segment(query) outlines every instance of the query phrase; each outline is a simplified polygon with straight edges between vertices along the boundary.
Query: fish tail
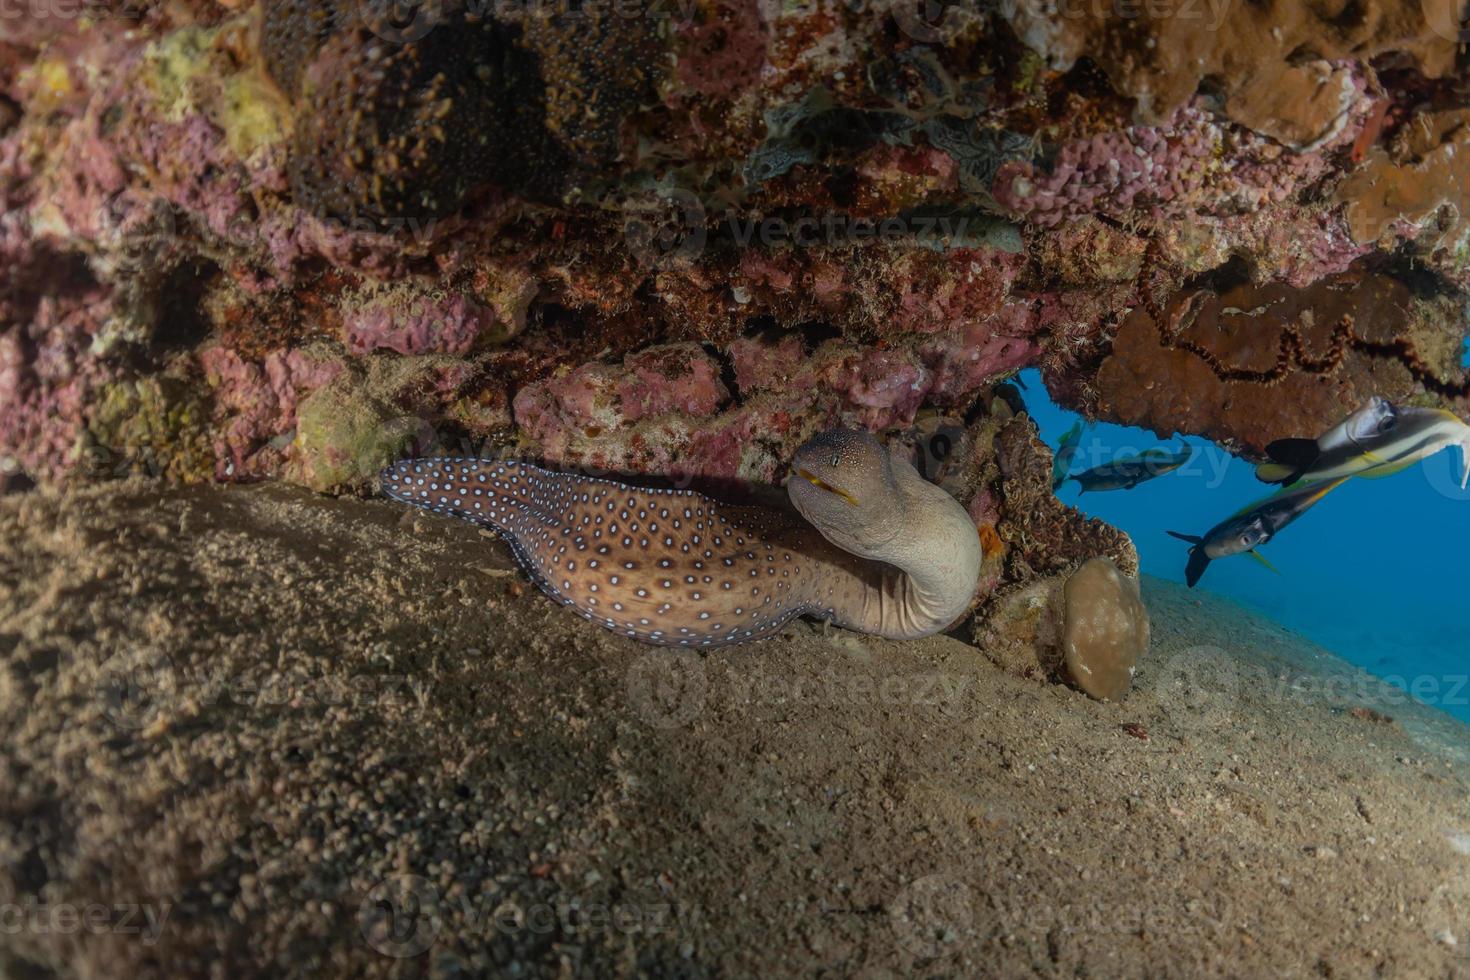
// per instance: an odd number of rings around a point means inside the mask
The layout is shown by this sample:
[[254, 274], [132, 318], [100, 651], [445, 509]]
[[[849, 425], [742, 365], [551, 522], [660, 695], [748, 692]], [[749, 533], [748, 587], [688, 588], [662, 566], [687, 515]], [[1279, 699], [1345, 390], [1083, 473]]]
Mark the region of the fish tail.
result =
[[1186, 567], [1185, 574], [1186, 582], [1189, 588], [1194, 588], [1210, 564], [1212, 560], [1206, 553], [1203, 546], [1203, 538], [1174, 531], [1166, 531], [1170, 536], [1191, 544], [1188, 553], [1189, 557]]
[[1257, 476], [1262, 482], [1289, 485], [1300, 479], [1321, 458], [1321, 451], [1316, 439], [1290, 438], [1275, 440], [1266, 447], [1266, 453], [1271, 461], [1257, 467]]
[[379, 476], [380, 488], [388, 497], [419, 508], [456, 517], [501, 531], [511, 531], [524, 519], [538, 510], [540, 486], [547, 474], [514, 461], [465, 458], [418, 458], [403, 460], [384, 469]]
[[1212, 561], [1201, 546], [1196, 545], [1190, 549], [1188, 562], [1185, 570], [1186, 583], [1190, 589], [1195, 587]]

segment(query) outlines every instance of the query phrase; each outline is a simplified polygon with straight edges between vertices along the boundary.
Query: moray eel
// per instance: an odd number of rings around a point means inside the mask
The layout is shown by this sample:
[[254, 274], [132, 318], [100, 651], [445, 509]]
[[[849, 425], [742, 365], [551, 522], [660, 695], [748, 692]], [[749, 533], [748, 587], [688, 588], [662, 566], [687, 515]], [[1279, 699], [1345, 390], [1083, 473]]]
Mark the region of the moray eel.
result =
[[869, 432], [830, 430], [803, 444], [793, 459], [787, 485], [791, 501], [808, 523], [770, 508], [725, 505], [691, 490], [647, 489], [511, 461], [452, 458], [412, 458], [388, 468], [380, 477], [384, 492], [395, 500], [492, 528], [508, 541], [520, 565], [547, 595], [599, 625], [642, 642], [667, 646], [708, 647], [745, 643], [771, 636], [797, 615], [811, 615], [857, 631], [895, 639], [915, 639], [943, 630], [968, 611], [976, 589], [982, 556], [981, 540], [969, 515], [947, 492], [924, 480], [907, 461], [893, 455]]

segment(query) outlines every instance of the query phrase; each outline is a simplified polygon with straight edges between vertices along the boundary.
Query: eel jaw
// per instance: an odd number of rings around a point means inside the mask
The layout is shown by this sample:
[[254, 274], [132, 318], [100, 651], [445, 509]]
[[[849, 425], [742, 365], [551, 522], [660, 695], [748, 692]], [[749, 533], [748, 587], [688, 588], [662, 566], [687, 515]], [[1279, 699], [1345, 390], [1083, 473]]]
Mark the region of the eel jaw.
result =
[[824, 481], [804, 468], [792, 468], [792, 474], [804, 479], [819, 489], [836, 495], [850, 505], [859, 506], [857, 499], [847, 492]]

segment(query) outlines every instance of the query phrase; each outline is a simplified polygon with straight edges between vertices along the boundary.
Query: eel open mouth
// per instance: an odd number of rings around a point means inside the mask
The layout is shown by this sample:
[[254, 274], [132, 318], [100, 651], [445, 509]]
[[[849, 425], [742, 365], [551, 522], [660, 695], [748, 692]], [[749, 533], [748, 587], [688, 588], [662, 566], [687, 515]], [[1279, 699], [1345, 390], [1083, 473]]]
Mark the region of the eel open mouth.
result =
[[851, 505], [858, 506], [858, 501], [849, 493], [824, 481], [804, 468], [794, 468], [792, 472], [818, 488], [838, 496]]

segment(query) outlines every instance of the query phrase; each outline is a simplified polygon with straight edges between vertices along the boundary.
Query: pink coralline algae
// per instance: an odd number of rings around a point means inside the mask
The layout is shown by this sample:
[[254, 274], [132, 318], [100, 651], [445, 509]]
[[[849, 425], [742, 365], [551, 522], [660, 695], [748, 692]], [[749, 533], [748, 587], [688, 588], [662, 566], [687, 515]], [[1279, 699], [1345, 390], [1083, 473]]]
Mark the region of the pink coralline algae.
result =
[[575, 441], [629, 428], [643, 420], [663, 416], [705, 418], [715, 413], [731, 396], [720, 379], [720, 365], [696, 343], [658, 346], [630, 356], [618, 367], [597, 363], [585, 364], [564, 375], [525, 388], [517, 396], [514, 403], [515, 419], [554, 456], [561, 457]]
[[757, 80], [765, 58], [768, 30], [763, 18], [761, 5], [740, 0], [720, 0], [697, 9], [687, 8], [696, 16], [677, 20], [675, 29], [678, 57], [676, 76], [680, 82], [701, 96], [730, 97]]
[[0, 296], [0, 470], [18, 469], [34, 476], [57, 477], [76, 464], [86, 423], [86, 408], [90, 394], [116, 372], [101, 359], [83, 356], [111, 310], [110, 289], [94, 285], [76, 287], [66, 298], [41, 297], [16, 326], [3, 327], [11, 313]]
[[990, 248], [953, 248], [945, 251], [896, 247], [880, 241], [825, 250], [795, 249], [767, 252], [751, 250], [743, 254], [731, 277], [740, 288], [760, 305], [777, 311], [784, 320], [827, 319], [839, 323], [870, 323], [878, 317], [887, 333], [941, 335], [959, 325], [983, 320], [1000, 312], [1025, 263], [1025, 256]]
[[617, 392], [621, 415], [629, 422], [636, 422], [644, 418], [678, 412], [697, 417], [711, 414], [727, 401], [729, 393], [720, 379], [719, 365], [697, 345], [682, 344], [651, 348], [626, 358]]
[[621, 365], [591, 364], [523, 389], [514, 400], [514, 418], [549, 462], [625, 472], [676, 473], [702, 477], [771, 481], [779, 478], [784, 460], [799, 443], [823, 427], [838, 423], [878, 430], [909, 425], [925, 401], [958, 404], [984, 384], [1026, 365], [1038, 352], [1027, 336], [1005, 334], [1032, 329], [1024, 306], [1017, 305], [1005, 314], [941, 335], [916, 337], [908, 343], [883, 349], [832, 339], [807, 352], [799, 336], [737, 338], [727, 349], [738, 400], [733, 406], [717, 359], [698, 345], [680, 344], [651, 348], [626, 358]]
[[271, 353], [260, 362], [247, 360], [228, 348], [212, 347], [199, 353], [199, 361], [214, 395], [215, 413], [220, 426], [215, 441], [217, 479], [234, 480], [266, 475], [284, 459], [284, 439], [295, 426], [297, 406], [302, 398], [333, 380], [343, 369], [343, 364], [320, 351], [298, 350]]
[[[442, 436], [516, 444], [559, 464], [773, 480], [796, 444], [834, 422], [895, 432], [939, 412], [965, 418], [1014, 370], [1039, 365], [1082, 408], [1101, 404], [1087, 385], [1116, 339], [1120, 313], [1190, 283], [1311, 284], [1367, 264], [1406, 265], [1453, 285], [1470, 280], [1461, 231], [1450, 234], [1457, 184], [1408, 208], [1395, 192], [1365, 225], [1349, 200], [1390, 172], [1409, 183], [1425, 168], [1409, 138], [1418, 110], [1440, 119], [1462, 92], [1464, 68], [1408, 14], [1379, 38], [1371, 16], [1321, 51], [1287, 42], [1317, 22], [1290, 5], [1265, 5], [1246, 19], [1257, 44], [1231, 54], [1229, 85], [1198, 84], [1199, 41], [1173, 21], [1054, 23], [1067, 39], [1000, 27], [1002, 18], [958, 15], [933, 39], [916, 44], [909, 4], [880, 2], [867, 17], [824, 7], [709, 0], [672, 10], [667, 25], [599, 23], [482, 24], [496, 57], [469, 65], [447, 24], [391, 49], [402, 85], [330, 85], [332, 72], [371, 82], [384, 53], [351, 5], [181, 1], [128, 14], [0, 28], [0, 464], [43, 479], [75, 472], [78, 444], [157, 452], [170, 479], [281, 477], [343, 490], [400, 443], [396, 418], [407, 414]], [[677, 204], [658, 226], [683, 247], [664, 257], [629, 230], [651, 198]], [[1313, 98], [1250, 83], [1252, 64], [1282, 60]], [[485, 126], [459, 128], [439, 82], [452, 76]], [[1173, 46], [1129, 49], [1140, 23]], [[1464, 322], [1453, 320], [1436, 349], [1457, 350]], [[1436, 58], [1397, 58], [1429, 41]], [[329, 180], [340, 171], [354, 183], [340, 195]], [[1446, 157], [1464, 137], [1444, 131]], [[407, 130], [391, 117], [412, 103]]]
[[1009, 162], [998, 169], [991, 193], [1002, 207], [1040, 227], [1054, 227], [1066, 219], [1089, 213], [1118, 218], [1142, 212], [1156, 219], [1196, 214], [1228, 214], [1245, 212], [1286, 201], [1333, 170], [1326, 154], [1353, 141], [1372, 105], [1362, 97], [1346, 110], [1338, 132], [1313, 152], [1294, 153], [1265, 138], [1222, 121], [1199, 105], [1183, 107], [1163, 126], [1132, 126], [1064, 144], [1049, 173], [1027, 162]]
[[1303, 289], [1322, 279], [1345, 272], [1354, 262], [1371, 252], [1373, 247], [1355, 243], [1341, 210], [1323, 210], [1320, 206], [1285, 204], [1271, 210], [1253, 210], [1244, 214], [1216, 217], [1202, 216], [1189, 223], [1171, 223], [1160, 229], [1156, 239], [1172, 264], [1199, 271], [1223, 265], [1235, 255], [1250, 255], [1258, 281], [1277, 280]]
[[[47, 76], [55, 92], [28, 91], [27, 100], [52, 104], [56, 129], [46, 134], [51, 165], [39, 169], [33, 182], [32, 211], [44, 212], [49, 233], [85, 250], [206, 251], [238, 287], [256, 295], [294, 283], [301, 265], [321, 257], [335, 266], [385, 278], [403, 274], [407, 260], [454, 227], [454, 222], [411, 219], [389, 229], [368, 228], [320, 217], [293, 206], [286, 171], [286, 150], [277, 133], [284, 108], [273, 101], [241, 46], [249, 34], [237, 27], [210, 34], [197, 51], [176, 58], [195, 60], [187, 77], [143, 35], [107, 21], [82, 39], [67, 39], [71, 63]], [[159, 96], [175, 88], [180, 110]]]
[[424, 295], [401, 296], [394, 294], [367, 302], [347, 319], [345, 328], [348, 347], [353, 354], [364, 354], [377, 349], [392, 350], [404, 355], [430, 353], [467, 354], [481, 336], [496, 325], [495, 314], [464, 294], [454, 293], [440, 296]]

